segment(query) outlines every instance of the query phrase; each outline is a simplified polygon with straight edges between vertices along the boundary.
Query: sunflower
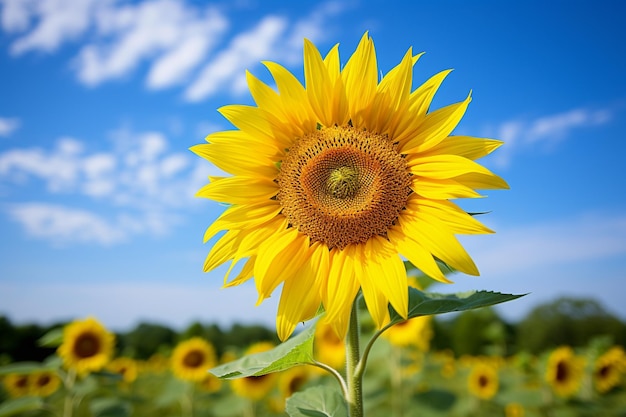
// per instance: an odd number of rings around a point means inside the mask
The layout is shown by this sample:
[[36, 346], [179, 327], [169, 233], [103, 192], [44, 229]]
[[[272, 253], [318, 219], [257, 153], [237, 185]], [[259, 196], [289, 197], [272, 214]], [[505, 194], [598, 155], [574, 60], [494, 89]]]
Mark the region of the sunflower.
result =
[[546, 380], [552, 387], [555, 393], [562, 397], [570, 397], [578, 391], [582, 382], [584, 370], [584, 358], [576, 356], [572, 348], [568, 346], [562, 346], [551, 352], [548, 358], [547, 367], [545, 376]]
[[42, 397], [47, 397], [57, 391], [61, 384], [61, 380], [55, 372], [51, 371], [44, 371], [46, 370], [36, 372], [30, 375], [31, 394]]
[[[231, 387], [235, 394], [243, 398], [246, 398], [254, 401], [258, 401], [266, 397], [275, 386], [277, 381], [278, 376], [277, 372], [259, 376], [251, 376], [235, 379], [231, 381]], [[270, 350], [275, 346], [269, 342], [259, 342], [250, 346], [244, 353], [244, 355], [250, 355]]]
[[606, 393], [616, 386], [619, 385], [622, 379], [624, 355], [623, 351], [619, 348], [612, 348], [597, 358], [594, 364], [593, 379], [596, 390], [601, 393]]
[[468, 378], [468, 387], [470, 392], [477, 397], [486, 400], [493, 398], [498, 391], [499, 385], [498, 373], [495, 367], [483, 362], [477, 362], [472, 368]]
[[6, 390], [10, 396], [15, 398], [25, 396], [30, 394], [31, 386], [31, 382], [28, 374], [18, 374], [12, 373], [6, 375], [3, 379], [3, 384]]
[[505, 417], [523, 417], [524, 415], [524, 408], [520, 403], [514, 402], [512, 402], [505, 405]]
[[316, 325], [314, 340], [314, 347], [315, 357], [318, 361], [337, 369], [341, 369], [345, 364], [345, 344], [344, 340], [338, 337], [333, 330], [331, 326], [326, 323], [321, 322]]
[[102, 324], [92, 317], [90, 317], [84, 320], [72, 322], [65, 327], [63, 333], [63, 343], [58, 347], [57, 351], [63, 360], [65, 367], [75, 369], [79, 374], [83, 375], [90, 372], [101, 370], [109, 361], [112, 355], [115, 341], [115, 336], [106, 329]]
[[[277, 334], [282, 341], [289, 337], [298, 323], [313, 318], [321, 302], [326, 312], [325, 318], [341, 338], [345, 335], [353, 301], [360, 289], [375, 323], [381, 328], [389, 320], [388, 303], [405, 319], [408, 313], [407, 275], [402, 256], [433, 279], [449, 283], [435, 261], [440, 260], [459, 271], [478, 276], [477, 267], [454, 235], [493, 233], [449, 199], [480, 197], [475, 189], [508, 188], [506, 182], [474, 161], [501, 146], [500, 141], [464, 136], [449, 136], [464, 114], [471, 98], [430, 112], [432, 98], [449, 71], [440, 72], [412, 91], [412, 70], [419, 57], [409, 49], [400, 63], [379, 81], [374, 44], [367, 32], [342, 70], [337, 45], [323, 58], [311, 42], [304, 40], [304, 86], [287, 70], [275, 62], [264, 62], [276, 82], [277, 91], [247, 72], [248, 85], [256, 106], [228, 105], [218, 110], [236, 129], [208, 134], [205, 144], [195, 145], [191, 150], [233, 176], [213, 177], [196, 195], [230, 205], [205, 232], [205, 243], [223, 231], [206, 258], [204, 270], [209, 271], [226, 262], [232, 261], [223, 283], [234, 287], [254, 277], [260, 304], [283, 282], [277, 315]], [[229, 281], [232, 267], [244, 260], [237, 276]]]
[[389, 328], [383, 335], [387, 338], [392, 345], [401, 347], [416, 346], [420, 351], [424, 352], [428, 351], [431, 339], [433, 335], [431, 324], [431, 316], [421, 316], [406, 320], [398, 323]]
[[173, 351], [171, 359], [171, 364], [172, 370], [175, 376], [181, 379], [190, 381], [199, 382], [205, 378], [208, 370], [217, 364], [217, 360], [215, 351], [212, 345], [205, 340], [199, 337], [194, 337], [178, 344]]
[[136, 361], [130, 358], [124, 357], [119, 357], [114, 359], [108, 364], [107, 369], [114, 373], [119, 374], [122, 378], [123, 382], [128, 383], [134, 382], [137, 377], [138, 371], [138, 366]]

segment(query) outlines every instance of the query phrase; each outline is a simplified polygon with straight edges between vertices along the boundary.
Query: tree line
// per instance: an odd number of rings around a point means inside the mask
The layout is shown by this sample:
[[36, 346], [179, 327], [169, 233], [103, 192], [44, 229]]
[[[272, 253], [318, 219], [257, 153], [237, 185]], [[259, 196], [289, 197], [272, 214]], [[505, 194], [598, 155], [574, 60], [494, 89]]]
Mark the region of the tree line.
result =
[[[594, 339], [600, 337], [609, 338], [611, 343], [626, 346], [626, 323], [610, 313], [597, 301], [590, 299], [580, 299], [564, 297], [535, 307], [520, 322], [508, 323], [491, 308], [467, 311], [459, 314], [437, 317], [433, 321], [434, 336], [431, 342], [431, 350], [451, 350], [456, 355], [498, 355], [505, 356], [521, 352], [537, 353], [563, 345], [584, 346]], [[182, 331], [176, 331], [164, 325], [152, 323], [141, 323], [130, 331], [116, 334], [117, 348], [120, 355], [146, 360], [155, 353], [166, 353], [180, 341], [196, 336], [200, 336], [211, 342], [219, 355], [233, 347], [244, 347], [259, 341], [278, 342], [274, 329], [259, 325], [235, 324], [226, 329], [216, 324], [206, 324], [195, 322]], [[54, 353], [54, 349], [38, 346], [38, 339], [51, 330], [62, 327], [66, 323], [57, 323], [50, 326], [42, 326], [35, 324], [15, 325], [6, 317], [0, 317], [0, 365], [13, 362], [30, 361], [41, 361]]]

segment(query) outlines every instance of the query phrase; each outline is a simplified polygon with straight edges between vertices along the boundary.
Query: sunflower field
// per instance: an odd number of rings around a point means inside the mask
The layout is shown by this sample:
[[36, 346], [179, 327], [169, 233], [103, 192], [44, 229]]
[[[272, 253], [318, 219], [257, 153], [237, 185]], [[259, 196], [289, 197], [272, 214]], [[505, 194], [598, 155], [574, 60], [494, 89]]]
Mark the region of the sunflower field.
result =
[[[39, 346], [55, 349], [53, 354], [41, 361], [12, 362], [1, 367], [0, 416], [91, 416], [95, 417], [154, 416], [211, 416], [218, 417], [307, 416], [311, 414], [297, 406], [304, 400], [319, 409], [326, 407], [326, 416], [347, 416], [338, 393], [335, 406], [326, 398], [321, 408], [322, 391], [337, 390], [337, 382], [327, 370], [309, 365], [297, 366], [281, 372], [230, 379], [218, 379], [209, 370], [242, 357], [272, 349], [277, 340], [262, 340], [240, 346], [216, 347], [208, 337], [180, 335], [178, 343], [157, 350], [146, 359], [125, 356], [116, 349], [116, 336], [91, 316], [54, 329], [39, 339]], [[626, 392], [625, 388], [626, 354], [622, 345], [613, 343], [610, 337], [595, 337], [583, 346], [562, 345], [536, 353], [521, 351], [512, 354], [498, 353], [497, 342], [479, 354], [460, 354], [451, 348], [436, 349], [437, 333], [441, 326], [430, 316], [422, 316], [399, 323], [387, 330], [372, 348], [364, 381], [364, 409], [367, 416], [407, 417], [412, 416], [626, 416]], [[345, 346], [328, 325], [320, 325], [302, 331], [311, 333], [315, 358], [341, 373], [345, 370]], [[374, 328], [374, 324], [365, 322], [364, 329]]]

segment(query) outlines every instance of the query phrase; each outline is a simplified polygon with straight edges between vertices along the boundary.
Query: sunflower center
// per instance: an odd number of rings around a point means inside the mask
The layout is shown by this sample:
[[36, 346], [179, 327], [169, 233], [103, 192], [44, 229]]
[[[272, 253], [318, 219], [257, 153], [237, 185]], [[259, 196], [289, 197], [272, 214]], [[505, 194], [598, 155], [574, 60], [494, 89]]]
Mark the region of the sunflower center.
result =
[[331, 249], [336, 247], [342, 249], [350, 244], [364, 243], [375, 235], [386, 236], [388, 230], [396, 221], [410, 194], [410, 175], [403, 157], [387, 136], [356, 129], [351, 126], [336, 126], [321, 129], [300, 138], [288, 152], [281, 164], [281, 170], [277, 178], [279, 189], [277, 197], [282, 207], [282, 212], [288, 219], [290, 224], [315, 241], [323, 242]]
[[566, 363], [565, 363], [561, 361], [557, 364], [556, 371], [556, 380], [560, 382], [567, 381], [567, 380], [569, 376], [569, 369]]
[[77, 338], [74, 347], [74, 352], [76, 356], [82, 359], [89, 358], [94, 356], [99, 353], [100, 349], [100, 339], [95, 335], [91, 333], [84, 333]]
[[183, 361], [185, 366], [191, 368], [195, 368], [199, 367], [203, 364], [204, 360], [204, 355], [202, 352], [196, 351], [191, 351], [184, 357]]

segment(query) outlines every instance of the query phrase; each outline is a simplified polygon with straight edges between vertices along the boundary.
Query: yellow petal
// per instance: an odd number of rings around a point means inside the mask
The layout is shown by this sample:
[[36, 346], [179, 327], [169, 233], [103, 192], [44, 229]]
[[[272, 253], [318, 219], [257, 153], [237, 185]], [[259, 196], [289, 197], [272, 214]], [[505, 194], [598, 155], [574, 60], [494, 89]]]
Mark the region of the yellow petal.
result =
[[255, 227], [275, 217], [280, 212], [281, 207], [278, 201], [274, 200], [269, 200], [254, 204], [248, 204], [232, 206], [223, 212], [206, 231], [204, 238], [205, 243], [213, 237], [217, 233], [222, 230], [239, 229], [246, 229]]
[[266, 156], [256, 148], [254, 143], [250, 143], [245, 146], [235, 143], [220, 144], [202, 144], [191, 147], [190, 150], [213, 163], [216, 166], [224, 171], [237, 175], [260, 176], [268, 178], [275, 178], [278, 172], [278, 170], [273, 160]]
[[503, 142], [498, 140], [481, 138], [466, 136], [448, 136], [438, 144], [422, 153], [423, 156], [427, 156], [439, 154], [447, 154], [458, 155], [472, 160], [476, 160], [489, 154], [501, 146]]
[[407, 216], [403, 216], [402, 229], [404, 234], [409, 236], [419, 242], [429, 251], [435, 256], [454, 268], [470, 275], [479, 275], [478, 269], [471, 258], [453, 234], [442, 227], [438, 227], [434, 224], [431, 224], [418, 218], [410, 218]]
[[349, 322], [351, 308], [359, 289], [359, 283], [355, 278], [354, 256], [350, 256], [355, 252], [354, 244], [342, 250], [333, 249], [330, 254], [330, 267], [327, 284], [326, 288], [323, 288], [323, 300], [326, 313], [323, 320], [330, 324], [337, 336], [343, 339], [346, 333]]
[[225, 283], [222, 288], [227, 288], [240, 285], [248, 280], [253, 277], [255, 259], [257, 258], [254, 256], [248, 259], [239, 273], [234, 279], [229, 282]]
[[390, 240], [395, 244], [400, 254], [406, 258], [418, 269], [431, 278], [444, 283], [451, 283], [440, 270], [430, 251], [425, 248], [417, 239], [410, 235], [406, 234], [402, 220], [399, 220], [399, 226], [390, 228], [388, 232]]
[[418, 199], [416, 198], [407, 203], [405, 215], [412, 215], [420, 218], [429, 223], [443, 223], [453, 234], [483, 234], [494, 233], [493, 231], [481, 223], [474, 217], [470, 215], [451, 202], [444, 200]]
[[460, 175], [454, 178], [454, 180], [466, 186], [476, 189], [509, 189], [508, 183], [500, 177], [496, 175], [491, 173], [487, 174], [481, 173], [469, 173], [467, 174]]
[[460, 183], [453, 179], [447, 179], [441, 180], [429, 178], [422, 178], [417, 176], [413, 176], [411, 184], [411, 189], [420, 196], [427, 198], [441, 200], [461, 198], [477, 198], [482, 196], [469, 187]]
[[232, 258], [237, 249], [236, 242], [238, 231], [229, 231], [217, 241], [205, 259], [204, 268], [204, 272], [208, 272]]
[[309, 40], [305, 39], [304, 44], [304, 70], [306, 90], [312, 108], [316, 115], [319, 122], [325, 126], [331, 126], [333, 123], [332, 113], [333, 103], [333, 83], [330, 78], [326, 65], [325, 65], [321, 55], [317, 49]]
[[394, 139], [400, 142], [400, 151], [403, 153], [413, 153], [422, 152], [438, 144], [454, 130], [463, 116], [471, 99], [471, 93], [464, 101], [450, 105], [427, 114], [415, 132], [410, 132], [411, 135], [406, 140]]
[[448, 179], [469, 173], [479, 173], [489, 175], [493, 175], [488, 169], [477, 163], [469, 159], [456, 155], [434, 155], [430, 156], [415, 156], [407, 157], [407, 164], [411, 173], [418, 176], [436, 179]]
[[355, 269], [356, 277], [360, 284], [367, 308], [376, 325], [379, 329], [389, 322], [388, 299], [376, 284], [382, 277], [377, 270], [367, 265], [369, 263], [367, 254], [371, 253], [372, 249], [360, 248], [361, 253], [359, 258], [355, 264]]
[[368, 108], [376, 92], [378, 81], [378, 70], [374, 45], [372, 40], [366, 32], [362, 38], [354, 53], [346, 64], [342, 73], [343, 82], [346, 90], [346, 96], [348, 100], [349, 114], [351, 115], [353, 126], [358, 129], [364, 127], [365, 120], [363, 112]]
[[366, 264], [364, 268], [364, 274], [370, 273], [378, 277], [377, 286], [387, 298], [392, 306], [402, 317], [406, 318], [408, 313], [408, 288], [406, 271], [403, 262], [395, 251], [393, 245], [379, 235], [367, 241], [371, 243], [371, 247], [366, 249], [374, 261]]
[[257, 304], [269, 297], [274, 290], [280, 283], [293, 276], [303, 263], [308, 257], [309, 240], [308, 236], [300, 233], [295, 228], [290, 228], [279, 232], [272, 235], [264, 242], [259, 247], [254, 272], [256, 285], [259, 298]]
[[261, 179], [239, 176], [233, 177], [226, 177], [210, 183], [201, 188], [196, 195], [198, 197], [208, 198], [220, 202], [235, 204], [248, 204], [257, 202], [266, 201], [275, 196], [278, 191], [278, 185], [270, 180], [261, 178]]
[[313, 318], [321, 303], [321, 298], [319, 289], [318, 272], [319, 265], [322, 260], [322, 252], [327, 252], [326, 248], [319, 249], [321, 245], [317, 244], [310, 248], [310, 255], [307, 259], [293, 276], [285, 280], [282, 291], [278, 309], [276, 326], [278, 335], [281, 341], [286, 340], [293, 332], [297, 324]]

